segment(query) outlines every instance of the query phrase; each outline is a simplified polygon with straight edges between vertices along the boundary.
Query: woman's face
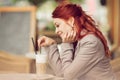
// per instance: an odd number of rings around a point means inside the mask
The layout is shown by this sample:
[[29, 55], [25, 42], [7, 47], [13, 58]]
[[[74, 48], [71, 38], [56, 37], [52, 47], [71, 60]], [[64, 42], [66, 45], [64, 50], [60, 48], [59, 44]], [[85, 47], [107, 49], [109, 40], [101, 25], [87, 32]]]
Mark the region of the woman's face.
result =
[[56, 32], [60, 37], [63, 36], [64, 33], [68, 33], [72, 31], [73, 30], [73, 26], [72, 28], [71, 23], [59, 18], [54, 18], [53, 21], [56, 29], [55, 33]]

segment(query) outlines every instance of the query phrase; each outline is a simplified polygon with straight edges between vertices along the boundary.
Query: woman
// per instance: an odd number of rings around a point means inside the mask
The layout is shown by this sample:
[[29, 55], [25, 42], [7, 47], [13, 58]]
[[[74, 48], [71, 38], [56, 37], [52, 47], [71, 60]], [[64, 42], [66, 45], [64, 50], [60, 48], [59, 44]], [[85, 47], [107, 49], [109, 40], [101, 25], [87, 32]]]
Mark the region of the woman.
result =
[[96, 26], [94, 20], [83, 11], [81, 7], [75, 4], [62, 4], [64, 5], [60, 5], [53, 11], [52, 15], [54, 24], [56, 28], [56, 33], [61, 37], [62, 41], [61, 46], [61, 50], [62, 50], [60, 54], [59, 53], [56, 42], [52, 39], [45, 36], [42, 37], [38, 39], [38, 46], [45, 46], [49, 47], [47, 49], [48, 53], [49, 63], [56, 75], [57, 76], [61, 76], [65, 78], [65, 80], [116, 80], [113, 74], [110, 63], [109, 64], [110, 58], [110, 52], [108, 48], [107, 43], [103, 35], [102, 34]]

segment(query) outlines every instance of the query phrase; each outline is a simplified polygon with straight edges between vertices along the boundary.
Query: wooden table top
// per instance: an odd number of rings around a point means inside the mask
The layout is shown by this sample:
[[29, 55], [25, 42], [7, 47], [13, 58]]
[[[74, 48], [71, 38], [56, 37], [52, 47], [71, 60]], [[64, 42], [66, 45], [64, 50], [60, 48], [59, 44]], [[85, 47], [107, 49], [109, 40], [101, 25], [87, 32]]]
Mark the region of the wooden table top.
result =
[[6, 74], [0, 74], [0, 80], [65, 80], [62, 78], [56, 77], [52, 75], [48, 74], [39, 75], [35, 74], [31, 74], [21, 73], [10, 73]]

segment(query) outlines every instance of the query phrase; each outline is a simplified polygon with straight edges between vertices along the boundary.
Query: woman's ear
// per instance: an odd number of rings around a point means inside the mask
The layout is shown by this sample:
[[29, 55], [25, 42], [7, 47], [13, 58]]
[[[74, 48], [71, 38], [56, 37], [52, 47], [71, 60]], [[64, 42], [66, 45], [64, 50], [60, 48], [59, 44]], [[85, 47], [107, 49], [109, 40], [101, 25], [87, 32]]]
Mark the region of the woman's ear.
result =
[[68, 19], [68, 22], [73, 28], [74, 24], [74, 19], [75, 18], [71, 17]]

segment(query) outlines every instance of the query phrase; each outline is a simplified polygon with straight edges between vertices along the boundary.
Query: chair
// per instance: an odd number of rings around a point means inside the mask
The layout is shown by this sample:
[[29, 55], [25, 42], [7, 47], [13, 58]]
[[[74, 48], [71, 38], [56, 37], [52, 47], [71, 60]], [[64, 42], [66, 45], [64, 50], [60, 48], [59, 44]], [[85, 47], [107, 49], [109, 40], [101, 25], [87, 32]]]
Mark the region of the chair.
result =
[[5, 52], [1, 51], [0, 52], [0, 73], [31, 73], [35, 72], [35, 60], [33, 59], [28, 58], [24, 56], [21, 56], [9, 54]]
[[112, 59], [111, 63], [113, 70], [114, 71], [116, 76], [117, 76], [118, 80], [120, 79], [120, 58], [117, 58], [113, 60]]

